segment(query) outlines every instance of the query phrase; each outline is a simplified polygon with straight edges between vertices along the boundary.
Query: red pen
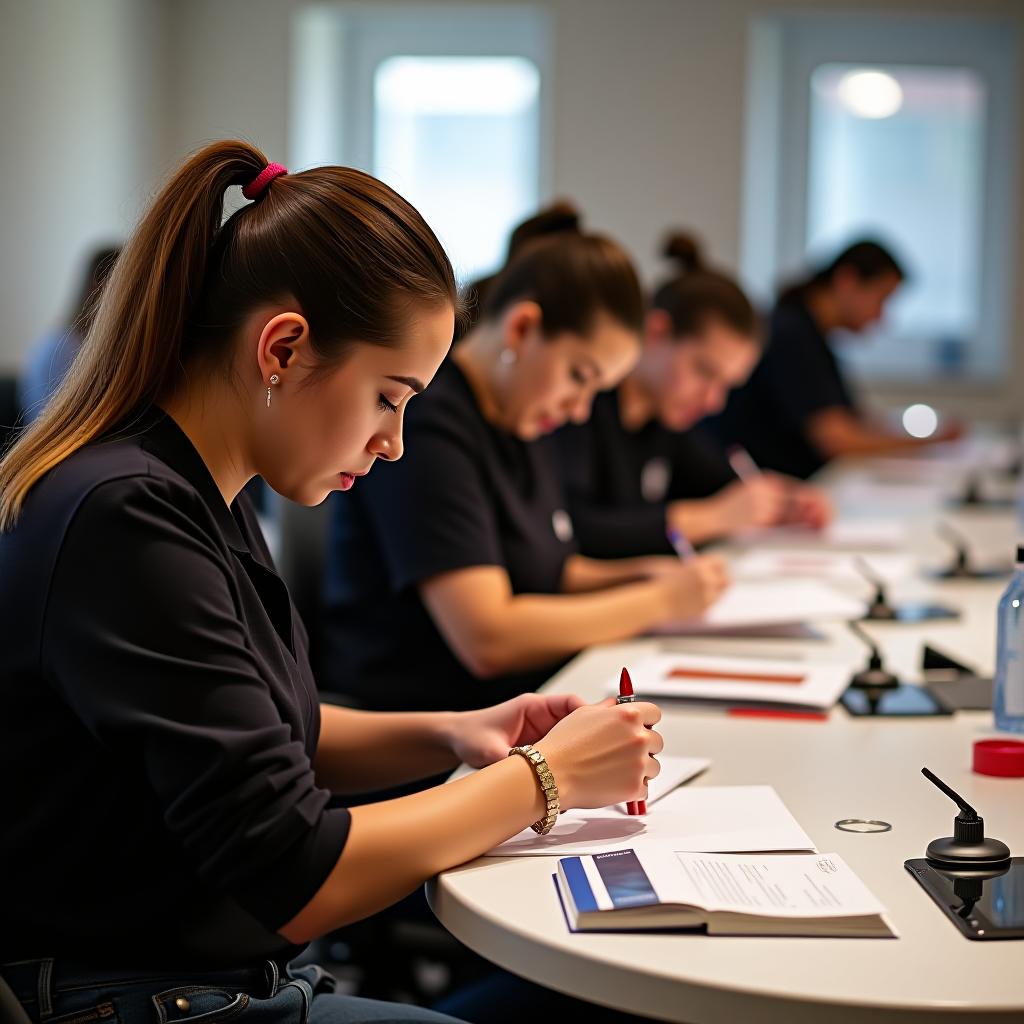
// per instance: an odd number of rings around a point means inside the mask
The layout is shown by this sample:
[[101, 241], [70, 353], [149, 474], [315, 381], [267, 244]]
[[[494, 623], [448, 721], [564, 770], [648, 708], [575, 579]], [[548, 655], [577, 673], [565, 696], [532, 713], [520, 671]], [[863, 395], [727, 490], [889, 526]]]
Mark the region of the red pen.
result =
[[[619, 693], [616, 699], [617, 704], [631, 703], [635, 702], [636, 698], [627, 668], [623, 667], [620, 675], [619, 688]], [[646, 801], [627, 801], [627, 814], [632, 815], [641, 815], [646, 814]]]

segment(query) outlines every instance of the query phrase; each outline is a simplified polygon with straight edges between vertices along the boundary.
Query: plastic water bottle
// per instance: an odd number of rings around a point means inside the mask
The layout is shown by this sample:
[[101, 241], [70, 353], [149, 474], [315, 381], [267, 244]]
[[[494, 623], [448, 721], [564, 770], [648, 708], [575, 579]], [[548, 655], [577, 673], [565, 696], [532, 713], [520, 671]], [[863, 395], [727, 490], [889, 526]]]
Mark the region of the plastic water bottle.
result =
[[1011, 580], [998, 605], [997, 620], [997, 654], [993, 704], [996, 729], [1024, 733], [1024, 543], [1017, 547], [1016, 566]]

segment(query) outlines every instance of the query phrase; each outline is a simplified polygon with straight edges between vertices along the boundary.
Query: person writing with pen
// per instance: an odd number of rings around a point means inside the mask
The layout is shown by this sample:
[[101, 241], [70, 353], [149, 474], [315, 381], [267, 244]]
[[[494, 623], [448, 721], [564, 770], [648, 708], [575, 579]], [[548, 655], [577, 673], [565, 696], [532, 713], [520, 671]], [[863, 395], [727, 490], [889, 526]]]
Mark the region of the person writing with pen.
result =
[[695, 242], [685, 233], [672, 234], [665, 249], [680, 269], [654, 292], [645, 320], [640, 360], [618, 386], [596, 397], [592, 417], [584, 424], [567, 426], [556, 436], [562, 472], [581, 549], [592, 557], [621, 558], [671, 551], [668, 533], [699, 545], [749, 528], [790, 524], [819, 528], [827, 524], [832, 514], [827, 498], [816, 488], [776, 474], [760, 472], [748, 457], [729, 452], [697, 427], [700, 420], [722, 409], [730, 389], [745, 381], [761, 355], [761, 333], [757, 315], [741, 288], [728, 276], [706, 267]]
[[619, 382], [636, 361], [643, 306], [641, 289], [630, 260], [618, 243], [602, 236], [570, 232], [531, 242], [503, 269], [489, 289], [478, 324], [453, 349], [429, 392], [411, 406], [409, 447], [400, 463], [385, 467], [356, 492], [333, 499], [327, 603], [325, 678], [332, 688], [369, 707], [395, 709], [472, 708], [539, 687], [571, 656], [591, 645], [630, 638], [673, 620], [696, 617], [718, 597], [728, 582], [722, 560], [709, 554], [683, 565], [673, 557], [607, 560], [580, 554], [549, 435], [569, 420], [585, 421], [596, 393]]
[[908, 451], [961, 437], [964, 426], [952, 420], [930, 437], [918, 438], [893, 430], [872, 416], [857, 396], [832, 348], [840, 331], [849, 339], [862, 334], [882, 317], [886, 304], [905, 280], [905, 271], [890, 250], [875, 240], [864, 239], [849, 245], [808, 277], [782, 290], [771, 316], [770, 337], [765, 356], [744, 386], [733, 392], [723, 412], [709, 425], [724, 444], [741, 443], [762, 466], [806, 480], [832, 460], [844, 456], [875, 456]]
[[[280, 1024], [358, 1024], [369, 1021], [451, 1021], [430, 1011], [341, 996], [325, 970], [291, 962], [310, 940], [387, 907], [437, 873], [478, 856], [531, 824], [545, 832], [560, 809], [642, 799], [659, 769], [658, 709], [649, 704], [583, 706], [577, 697], [531, 694], [475, 712], [383, 714], [319, 705], [303, 628], [242, 489], [255, 474], [292, 501], [316, 505], [332, 491], [358, 489], [402, 453], [404, 412], [434, 377], [451, 344], [457, 305], [455, 279], [445, 252], [418, 212], [383, 183], [355, 169], [324, 166], [292, 175], [247, 143], [212, 143], [185, 163], [159, 193], [117, 261], [73, 372], [0, 462], [0, 847], [0, 974], [31, 1020], [179, 1021], [228, 1018]], [[469, 777], [395, 800], [345, 808], [344, 797], [453, 769], [461, 761], [481, 769]], [[225, 193], [240, 184], [249, 201], [223, 220]], [[410, 641], [396, 622], [391, 643]]]

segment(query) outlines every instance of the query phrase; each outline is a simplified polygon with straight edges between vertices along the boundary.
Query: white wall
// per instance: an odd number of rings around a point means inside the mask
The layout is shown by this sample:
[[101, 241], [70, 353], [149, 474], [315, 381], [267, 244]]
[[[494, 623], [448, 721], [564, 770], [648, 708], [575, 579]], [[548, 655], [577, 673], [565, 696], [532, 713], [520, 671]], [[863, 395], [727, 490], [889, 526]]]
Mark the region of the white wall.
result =
[[[654, 252], [666, 224], [688, 224], [706, 239], [710, 257], [735, 268], [740, 258], [746, 72], [750, 27], [755, 16], [802, 9], [849, 12], [851, 8], [944, 13], [997, 14], [1015, 19], [1024, 36], [1024, 5], [1018, 0], [892, 0], [855, 4], [842, 0], [540, 0], [555, 16], [553, 193], [571, 195], [580, 202], [593, 224], [616, 235], [635, 253], [648, 277], [660, 268]], [[165, 131], [156, 153], [177, 158], [210, 139], [236, 134], [259, 144], [271, 158], [287, 161], [292, 16], [308, 0], [164, 0], [167, 32], [160, 49], [169, 66]], [[84, 28], [81, 13], [55, 38], [35, 9], [100, 8], [113, 35], [101, 45], [107, 59], [129, 35], [129, 10], [152, 7], [161, 0], [34, 1], [14, 4], [16, 28], [36, 32], [40, 56], [14, 55], [22, 75], [29, 74], [45, 106], [32, 102], [32, 120], [52, 119], [40, 157], [53, 151], [54, 126], [78, 121], [89, 100], [81, 94], [66, 108], [50, 87], [53, 70], [85, 61], [69, 49]], [[62, 213], [47, 216], [48, 234], [30, 273], [19, 273], [16, 288], [4, 274], [4, 307], [18, 299], [29, 280], [65, 280], [63, 256], [47, 271], [46, 254], [56, 252], [55, 225], [86, 217], [68, 197], [55, 199], [62, 176], [44, 168], [45, 185], [30, 186], [27, 160], [20, 171], [27, 191], [44, 205], [59, 201]], [[18, 308], [17, 329], [0, 339], [0, 363], [16, 360], [27, 330], [39, 326], [45, 305], [36, 289], [31, 307]], [[133, 205], [137, 183], [125, 181], [121, 195], [134, 197], [120, 209], [110, 186], [90, 221], [78, 227], [79, 238], [94, 221], [106, 223]], [[0, 213], [26, 229], [29, 219], [9, 183], [0, 177]], [[133, 72], [90, 60], [93, 77], [102, 71], [116, 84], [103, 95], [127, 86]], [[124, 144], [129, 133], [103, 110], [104, 131]], [[9, 147], [9, 99], [0, 97], [6, 151]], [[1024, 292], [1015, 319], [1015, 337], [1024, 337]], [[23, 133], [29, 120], [21, 99], [13, 103]], [[1024, 256], [1024, 211], [1016, 227], [1019, 253]], [[1024, 394], [1024, 361], [1019, 354], [1015, 379]], [[101, 156], [99, 144], [88, 144], [88, 160]], [[157, 18], [151, 11], [140, 19], [151, 26]], [[138, 74], [151, 80], [154, 73], [145, 67]]]
[[154, 180], [164, 139], [162, 49], [158, 42], [162, 10], [157, 0], [0, 0], [0, 222], [3, 242], [0, 251], [0, 304], [4, 325], [0, 337], [0, 368], [15, 368], [28, 341], [60, 319], [76, 291], [84, 255], [92, 246], [121, 238], [135, 218]]

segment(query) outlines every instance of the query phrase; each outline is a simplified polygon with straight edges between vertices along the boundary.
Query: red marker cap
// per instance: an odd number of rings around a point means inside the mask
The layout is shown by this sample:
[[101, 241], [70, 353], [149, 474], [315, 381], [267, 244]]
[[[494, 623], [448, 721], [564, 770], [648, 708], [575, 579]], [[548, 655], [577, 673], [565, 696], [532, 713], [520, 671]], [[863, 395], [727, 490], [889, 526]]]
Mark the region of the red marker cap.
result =
[[982, 774], [1001, 777], [1024, 777], [1024, 741], [1009, 739], [996, 738], [976, 741], [973, 746], [973, 771]]

